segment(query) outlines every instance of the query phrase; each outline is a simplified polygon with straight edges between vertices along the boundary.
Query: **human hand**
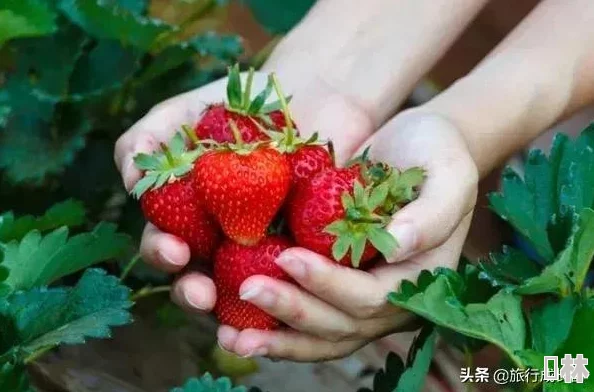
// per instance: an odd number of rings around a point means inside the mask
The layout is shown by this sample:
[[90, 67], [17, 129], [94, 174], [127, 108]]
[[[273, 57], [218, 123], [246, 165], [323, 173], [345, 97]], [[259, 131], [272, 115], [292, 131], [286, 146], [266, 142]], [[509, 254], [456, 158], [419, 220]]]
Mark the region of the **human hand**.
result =
[[396, 213], [387, 229], [398, 239], [400, 246], [395, 255], [367, 272], [341, 266], [322, 256], [302, 248], [292, 248], [282, 253], [276, 261], [301, 287], [264, 276], [254, 276], [244, 281], [239, 291], [242, 297], [287, 324], [291, 330], [264, 331], [252, 329], [238, 331], [229, 326], [221, 326], [217, 335], [222, 347], [243, 356], [265, 356], [301, 361], [327, 360], [346, 356], [371, 341], [394, 332], [410, 321], [411, 315], [387, 303], [387, 294], [397, 288], [403, 279], [415, 280], [422, 269], [432, 270], [439, 266], [455, 268], [468, 230], [477, 192], [478, 173], [464, 140], [453, 126], [442, 118], [412, 110], [396, 117], [368, 140], [371, 160], [383, 161], [399, 168], [422, 166], [427, 170], [428, 176], [419, 198]]

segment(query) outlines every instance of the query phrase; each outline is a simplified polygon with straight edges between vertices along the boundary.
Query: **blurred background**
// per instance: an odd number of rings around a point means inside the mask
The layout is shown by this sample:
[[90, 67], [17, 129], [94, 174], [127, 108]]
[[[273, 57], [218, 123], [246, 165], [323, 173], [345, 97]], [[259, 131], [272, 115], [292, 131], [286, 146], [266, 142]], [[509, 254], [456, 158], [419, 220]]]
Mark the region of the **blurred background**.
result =
[[[112, 160], [114, 140], [154, 105], [171, 96], [195, 88], [224, 75], [227, 65], [237, 62], [259, 66], [281, 37], [304, 16], [315, 0], [255, 0], [233, 1], [211, 0], [106, 0], [101, 3], [126, 8], [134, 17], [127, 19], [94, 6], [96, 0], [73, 0], [62, 2], [56, 28], [43, 25], [44, 12], [38, 12], [31, 0], [0, 0], [0, 13], [4, 2], [35, 18], [36, 25], [0, 27], [0, 211], [11, 210], [19, 214], [39, 214], [58, 201], [73, 198], [83, 201], [88, 211], [88, 228], [101, 220], [117, 222], [121, 230], [130, 234], [137, 244], [144, 221], [136, 202], [127, 196]], [[321, 364], [298, 364], [234, 359], [217, 348], [214, 334], [216, 325], [210, 317], [187, 316], [170, 303], [166, 293], [144, 297], [134, 309], [135, 324], [117, 329], [113, 340], [93, 341], [85, 345], [61, 348], [30, 366], [39, 390], [67, 392], [114, 391], [128, 392], [163, 391], [205, 371], [238, 379], [246, 385], [258, 385], [262, 390], [296, 392], [352, 391], [370, 384], [374, 371], [383, 366], [386, 353], [391, 350], [405, 356], [411, 336], [400, 335], [369, 346], [347, 359]], [[406, 106], [419, 105], [469, 71], [535, 6], [537, 0], [500, 0], [491, 2], [458, 41], [411, 94]], [[474, 225], [466, 251], [473, 258], [499, 245], [502, 235], [484, 200], [480, 201]], [[460, 390], [458, 357], [444, 349], [436, 355], [435, 369], [427, 386], [428, 391]], [[136, 288], [166, 285], [169, 278], [138, 264], [131, 272], [128, 283]], [[587, 112], [559, 126], [555, 130], [580, 130], [593, 116]], [[483, 352], [476, 358], [477, 364], [497, 361], [497, 353]], [[484, 182], [480, 194], [496, 187], [497, 173]], [[110, 264], [104, 267], [118, 274], [123, 264]], [[545, 136], [536, 143], [547, 147], [551, 136]], [[134, 258], [135, 246], [120, 263]], [[152, 23], [151, 18], [163, 20], [166, 24]], [[55, 2], [47, 0], [51, 11]]]

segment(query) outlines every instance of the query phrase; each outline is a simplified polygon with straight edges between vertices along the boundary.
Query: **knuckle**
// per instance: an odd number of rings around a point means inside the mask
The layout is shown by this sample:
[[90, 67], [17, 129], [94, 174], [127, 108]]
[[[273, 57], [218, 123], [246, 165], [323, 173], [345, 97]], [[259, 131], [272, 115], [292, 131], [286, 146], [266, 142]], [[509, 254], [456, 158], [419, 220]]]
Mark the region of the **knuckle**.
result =
[[373, 318], [377, 316], [381, 312], [384, 307], [385, 303], [384, 297], [378, 297], [370, 298], [366, 303], [358, 305], [354, 310], [354, 316], [358, 318], [363, 320]]

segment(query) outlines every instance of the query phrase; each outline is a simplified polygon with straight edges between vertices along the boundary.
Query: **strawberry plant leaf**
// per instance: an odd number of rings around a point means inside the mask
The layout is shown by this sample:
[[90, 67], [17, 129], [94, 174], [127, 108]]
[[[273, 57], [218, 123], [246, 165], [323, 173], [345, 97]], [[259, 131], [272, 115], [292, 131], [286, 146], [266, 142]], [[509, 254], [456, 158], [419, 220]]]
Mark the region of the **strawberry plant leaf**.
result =
[[121, 7], [127, 10], [132, 13], [136, 14], [141, 15], [145, 14], [148, 6], [148, 0], [110, 0], [116, 3]]
[[582, 289], [589, 268], [594, 254], [594, 211], [586, 207], [575, 220], [576, 222], [566, 247], [558, 256], [554, 263], [546, 267], [541, 274], [525, 281], [517, 290], [517, 292], [524, 295], [548, 293], [556, 293], [563, 296], [566, 296], [573, 292], [579, 293]]
[[110, 328], [131, 323], [131, 316], [128, 311], [131, 305], [129, 299], [130, 289], [121, 285], [116, 277], [107, 275], [105, 271], [97, 269], [88, 269], [73, 288], [62, 287], [49, 289], [44, 287], [18, 292], [8, 298], [0, 309], [0, 313], [12, 319], [17, 329], [17, 334], [13, 336], [12, 347], [18, 347], [19, 356], [27, 356], [41, 349], [62, 344], [75, 344], [84, 343], [87, 338], [106, 338], [111, 336]]
[[0, 242], [8, 242], [14, 240], [20, 241], [27, 233], [33, 230], [44, 232], [64, 226], [72, 227], [81, 225], [84, 221], [85, 217], [85, 211], [84, 206], [80, 202], [73, 200], [69, 200], [56, 204], [46, 211], [44, 215], [39, 217], [35, 217], [30, 215], [23, 216], [16, 219], [11, 211], [0, 215]]
[[[5, 169], [5, 174], [10, 181], [16, 183], [26, 182], [32, 185], [41, 185], [47, 175], [61, 173], [67, 165], [73, 162], [77, 153], [86, 145], [86, 136], [91, 130], [89, 118], [69, 105], [64, 105], [58, 111], [56, 120], [45, 120], [32, 114], [20, 113], [11, 117], [7, 126], [0, 134], [0, 169]], [[47, 131], [61, 129], [64, 133], [52, 133]]]
[[296, 0], [288, 2], [279, 2], [272, 0], [243, 0], [251, 9], [258, 21], [264, 25], [271, 33], [284, 33], [288, 31], [302, 19], [308, 11], [314, 4], [316, 0]]
[[[591, 298], [580, 303], [575, 312], [570, 330], [565, 341], [557, 351], [555, 355], [563, 356], [570, 353], [574, 358], [577, 354], [581, 354], [586, 358], [594, 358], [594, 342], [591, 337], [592, 325], [594, 325], [594, 300]], [[544, 383], [544, 392], [588, 392], [594, 390], [594, 378], [591, 365], [586, 365], [591, 375], [581, 384], [574, 383], [570, 384], [566, 384], [562, 381], [553, 383]]]
[[[492, 208], [502, 219], [506, 220], [524, 237], [533, 245], [538, 253], [545, 261], [550, 262], [554, 259], [554, 251], [549, 241], [546, 228], [550, 214], [546, 216], [546, 222], [538, 221], [546, 214], [539, 214], [535, 207], [536, 203], [535, 196], [528, 187], [517, 174], [510, 169], [506, 169], [503, 174], [502, 179], [502, 192], [489, 195], [490, 204]], [[530, 173], [536, 175], [538, 167], [535, 165], [528, 166], [528, 162], [526, 169], [526, 178], [528, 178]], [[547, 177], [542, 177], [537, 181], [547, 181]]]
[[233, 61], [237, 59], [243, 51], [243, 47], [241, 41], [237, 36], [231, 35], [220, 35], [213, 32], [209, 32], [196, 36], [187, 41], [168, 46], [152, 58], [149, 64], [142, 72], [135, 81], [137, 83], [144, 83], [168, 72], [178, 67], [192, 59], [195, 55], [204, 56], [210, 56], [225, 61]]
[[537, 351], [549, 355], [554, 355], [567, 338], [569, 334], [577, 307], [579, 303], [577, 297], [570, 296], [559, 300], [548, 299], [548, 301], [531, 311], [529, 316], [532, 344], [532, 348]]
[[539, 275], [541, 269], [538, 264], [531, 260], [522, 252], [514, 248], [504, 246], [502, 252], [490, 254], [489, 261], [483, 261], [478, 264], [481, 271], [481, 277], [490, 281], [493, 286], [498, 287], [505, 287], [510, 286], [515, 287], [521, 285], [527, 280]]
[[50, 8], [46, 2], [37, 0], [3, 0], [0, 12], [0, 46], [8, 40], [19, 37], [29, 37], [45, 35], [53, 33], [56, 29], [56, 13]]
[[116, 5], [99, 0], [62, 0], [59, 6], [62, 11], [71, 21], [96, 38], [114, 39], [146, 51], [150, 50], [160, 37], [175, 31], [173, 27], [162, 22], [134, 14]]
[[471, 300], [472, 296], [465, 283], [466, 277], [453, 270], [439, 268], [432, 274], [427, 272], [421, 275], [417, 285], [409, 283], [397, 292], [390, 293], [388, 298], [391, 303], [410, 311], [434, 323], [440, 327], [449, 329], [470, 337], [491, 343], [501, 348], [505, 353], [517, 363], [521, 363], [514, 353], [525, 348], [526, 326], [522, 311], [520, 297], [508, 291], [500, 291], [484, 302], [475, 302]]
[[107, 223], [99, 223], [92, 232], [79, 234], [68, 238], [69, 231], [67, 227], [57, 229], [44, 236], [37, 231], [30, 232], [19, 242], [13, 241], [5, 245], [3, 265], [9, 269], [10, 273], [6, 282], [14, 290], [25, 290], [37, 286], [46, 285], [62, 277], [88, 267], [94, 264], [112, 259], [121, 255], [130, 248], [130, 240], [127, 235], [116, 232], [115, 225]]
[[78, 58], [69, 77], [68, 99], [77, 101], [87, 99], [92, 96], [97, 96], [121, 88], [124, 83], [131, 79], [139, 67], [141, 52], [129, 47], [123, 47], [118, 41], [112, 40], [98, 40]]
[[169, 392], [248, 392], [247, 388], [243, 386], [236, 386], [234, 387], [230, 379], [226, 377], [222, 377], [217, 379], [213, 378], [210, 373], [205, 373], [201, 378], [192, 378], [186, 381], [186, 382], [182, 387], [174, 388]]
[[373, 384], [373, 389], [362, 388], [358, 392], [398, 392], [421, 391], [425, 382], [433, 356], [436, 338], [437, 334], [431, 325], [423, 328], [410, 347], [406, 365], [400, 357], [392, 352], [387, 355], [385, 368], [378, 371], [374, 377]]
[[15, 392], [31, 392], [33, 391], [30, 386], [28, 377], [25, 365], [21, 363], [14, 364], [10, 362], [6, 362], [0, 365], [0, 391]]

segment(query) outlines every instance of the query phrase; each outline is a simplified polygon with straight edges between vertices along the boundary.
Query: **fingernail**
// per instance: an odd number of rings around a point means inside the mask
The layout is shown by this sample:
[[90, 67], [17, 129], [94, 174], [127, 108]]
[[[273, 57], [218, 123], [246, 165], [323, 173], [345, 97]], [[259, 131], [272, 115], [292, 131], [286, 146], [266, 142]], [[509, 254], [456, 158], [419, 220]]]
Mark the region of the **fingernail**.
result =
[[183, 296], [186, 303], [191, 307], [202, 311], [206, 310], [207, 306], [204, 303], [205, 298], [204, 293], [200, 290], [195, 288], [191, 289], [187, 287], [183, 292]]
[[415, 251], [417, 239], [416, 238], [416, 231], [412, 224], [404, 223], [395, 226], [390, 232], [396, 239], [399, 245], [396, 251], [395, 255], [387, 260], [389, 263], [401, 261], [405, 259]]
[[244, 358], [249, 358], [253, 357], [264, 356], [268, 354], [268, 349], [264, 347], [259, 347], [254, 349], [247, 354], [241, 357]]
[[125, 160], [125, 164], [123, 168], [122, 173], [124, 176], [124, 185], [127, 192], [129, 193], [133, 190], [134, 184], [130, 183], [132, 182], [129, 175], [131, 171], [135, 168], [135, 164], [133, 158], [134, 157], [128, 156]]
[[265, 307], [270, 307], [276, 302], [276, 297], [274, 293], [258, 285], [249, 287], [249, 286], [245, 289], [240, 291], [240, 300], [248, 301], [258, 306]]
[[178, 266], [182, 266], [184, 265], [183, 261], [182, 263], [180, 263], [171, 258], [161, 251], [159, 249], [158, 253], [158, 257], [166, 264], [169, 264]]
[[235, 354], [233, 353], [223, 346], [219, 340], [217, 340], [217, 344], [219, 348], [220, 349], [224, 352], [230, 354]]
[[296, 279], [303, 279], [306, 274], [306, 269], [305, 265], [301, 260], [294, 257], [288, 256], [281, 256], [274, 261], [285, 271], [290, 275]]

